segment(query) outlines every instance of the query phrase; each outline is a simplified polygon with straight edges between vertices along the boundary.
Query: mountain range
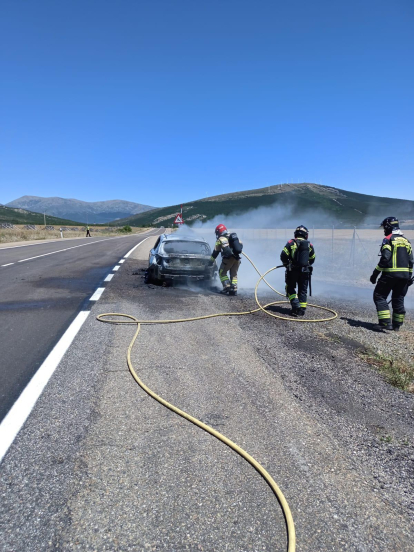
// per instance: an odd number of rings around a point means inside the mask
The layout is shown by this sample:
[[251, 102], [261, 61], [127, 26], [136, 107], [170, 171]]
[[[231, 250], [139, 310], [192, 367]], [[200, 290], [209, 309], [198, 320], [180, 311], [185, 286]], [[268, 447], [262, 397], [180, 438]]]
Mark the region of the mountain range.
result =
[[[305, 224], [319, 228], [330, 227], [378, 227], [381, 220], [388, 216], [396, 216], [406, 221], [405, 229], [414, 227], [414, 201], [380, 197], [352, 192], [332, 187], [310, 183], [300, 183], [296, 184], [283, 184], [257, 189], [214, 196], [183, 204], [183, 217], [185, 222], [191, 226], [196, 221], [209, 221], [220, 215], [225, 219], [245, 214], [244, 218], [239, 218], [232, 223], [254, 228], [281, 228], [289, 224]], [[151, 210], [119, 220], [116, 224], [128, 224], [132, 226], [171, 226], [176, 216], [180, 211], [180, 204]], [[255, 211], [263, 206], [268, 209]]]
[[[192, 225], [197, 221], [207, 222], [219, 217], [234, 227], [274, 228], [292, 227], [299, 223], [320, 228], [327, 227], [378, 227], [380, 221], [387, 216], [398, 216], [404, 223], [404, 228], [414, 228], [414, 201], [374, 196], [311, 183], [284, 184], [208, 197], [183, 204], [183, 218], [187, 224]], [[146, 226], [171, 226], [180, 210], [180, 204], [160, 208], [156, 208], [127, 201], [117, 200], [97, 202], [86, 202], [74, 199], [44, 198], [33, 196], [24, 196], [0, 208], [0, 222], [12, 222], [16, 224], [42, 224], [44, 211], [50, 224], [68, 225], [74, 221], [117, 225]], [[61, 218], [52, 221], [52, 216]]]
[[6, 204], [6, 207], [23, 209], [34, 212], [41, 213], [74, 221], [82, 221], [86, 223], [94, 223], [101, 224], [138, 214], [155, 208], [150, 206], [129, 201], [119, 200], [113, 200], [93, 202], [88, 202], [75, 199], [68, 199], [57, 197], [46, 197], [30, 196], [26, 195], [19, 198]]
[[79, 225], [80, 227], [83, 223], [76, 222], [71, 220], [54, 217], [46, 214], [46, 217], [41, 213], [32, 212], [24, 209], [7, 207], [3, 205], [0, 205], [0, 223], [7, 223], [15, 225], [23, 225], [27, 224], [40, 226], [43, 227], [45, 220], [47, 225], [52, 225], [58, 227]]

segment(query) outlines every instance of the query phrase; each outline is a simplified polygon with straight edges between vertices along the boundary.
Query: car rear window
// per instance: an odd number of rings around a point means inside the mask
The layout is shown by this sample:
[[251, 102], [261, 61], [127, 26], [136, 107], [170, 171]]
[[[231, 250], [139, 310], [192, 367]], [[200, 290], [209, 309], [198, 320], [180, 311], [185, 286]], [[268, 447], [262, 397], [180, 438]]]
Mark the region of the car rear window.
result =
[[165, 253], [170, 254], [189, 254], [210, 255], [210, 248], [208, 244], [204, 243], [188, 241], [168, 241], [163, 244], [163, 249]]

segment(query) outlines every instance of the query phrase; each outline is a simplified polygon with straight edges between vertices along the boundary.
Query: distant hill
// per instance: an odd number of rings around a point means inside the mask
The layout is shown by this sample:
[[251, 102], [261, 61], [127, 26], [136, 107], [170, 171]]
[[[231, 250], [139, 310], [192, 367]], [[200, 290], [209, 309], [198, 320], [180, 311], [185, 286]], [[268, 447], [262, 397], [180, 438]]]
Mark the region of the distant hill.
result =
[[[282, 228], [290, 219], [318, 227], [351, 227], [378, 226], [379, 222], [387, 216], [398, 216], [402, 220], [410, 220], [412, 227], [414, 223], [414, 201], [380, 197], [356, 193], [321, 185], [309, 183], [300, 184], [284, 184], [240, 192], [230, 193], [211, 197], [183, 204], [183, 216], [186, 223], [190, 225], [197, 220], [208, 221], [219, 215], [226, 217], [242, 214], [261, 207], [271, 207], [264, 217], [258, 220], [253, 213], [250, 221], [248, 215], [242, 219], [244, 227], [257, 227]], [[168, 207], [156, 209], [120, 220], [117, 224], [128, 224], [132, 226], [170, 226], [180, 209], [180, 204]]]
[[[44, 225], [44, 215], [42, 214], [20, 209], [11, 208], [0, 204], [0, 223], [23, 224], [28, 224], [42, 226]], [[46, 215], [46, 224], [59, 227], [64, 226], [82, 225], [84, 223], [75, 222], [71, 220], [54, 217]]]
[[155, 207], [149, 206], [133, 202], [121, 200], [112, 200], [96, 202], [87, 202], [75, 199], [68, 199], [57, 197], [50, 197], [46, 198], [35, 196], [24, 196], [6, 204], [7, 207], [20, 208], [40, 213], [46, 212], [46, 215], [52, 215], [56, 217], [60, 217], [74, 221], [82, 221], [92, 223], [104, 223], [144, 212]]

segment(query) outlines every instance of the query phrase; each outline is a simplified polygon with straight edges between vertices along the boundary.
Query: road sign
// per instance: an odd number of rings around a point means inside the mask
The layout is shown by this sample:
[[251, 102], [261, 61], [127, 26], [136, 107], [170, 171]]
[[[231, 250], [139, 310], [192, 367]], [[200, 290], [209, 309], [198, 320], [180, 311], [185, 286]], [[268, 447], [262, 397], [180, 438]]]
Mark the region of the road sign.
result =
[[182, 219], [182, 214], [178, 213], [180, 214], [177, 214], [175, 220], [174, 219], [174, 224], [184, 224], [183, 217]]

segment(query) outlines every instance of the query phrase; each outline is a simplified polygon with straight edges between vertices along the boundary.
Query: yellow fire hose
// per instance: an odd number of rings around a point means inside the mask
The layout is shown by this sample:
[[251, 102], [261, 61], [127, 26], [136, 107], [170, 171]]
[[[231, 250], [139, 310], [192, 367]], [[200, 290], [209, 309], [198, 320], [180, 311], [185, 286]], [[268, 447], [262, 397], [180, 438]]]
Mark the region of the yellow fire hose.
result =
[[[338, 314], [331, 309], [315, 305], [310, 306], [330, 312], [332, 316], [322, 319], [302, 319], [279, 316], [266, 310], [270, 306], [282, 303], [289, 303], [289, 301], [280, 301], [269, 303], [264, 306], [258, 301], [257, 291], [262, 279], [268, 287], [278, 294], [284, 296], [270, 285], [264, 278], [268, 273], [281, 267], [277, 266], [272, 268], [262, 275], [249, 257], [243, 253], [261, 277], [255, 287], [255, 298], [258, 308], [243, 312], [219, 313], [183, 319], [163, 320], [140, 320], [131, 315], [122, 313], [106, 313], [96, 316], [99, 321], [112, 324], [135, 324], [137, 328], [127, 350], [127, 363], [132, 376], [141, 388], [149, 395], [161, 404], [223, 442], [250, 463], [263, 477], [276, 495], [282, 509], [287, 528], [287, 551], [292, 552], [296, 551], [296, 539], [293, 518], [288, 504], [282, 492], [272, 477], [253, 457], [232, 441], [214, 429], [168, 402], [147, 387], [138, 376], [131, 361], [131, 352], [140, 331], [141, 325], [166, 324], [195, 321], [224, 316], [237, 316], [251, 314], [261, 311], [272, 317], [295, 322], [322, 322], [336, 319]], [[107, 317], [120, 317], [129, 319], [129, 321], [109, 319]]]

